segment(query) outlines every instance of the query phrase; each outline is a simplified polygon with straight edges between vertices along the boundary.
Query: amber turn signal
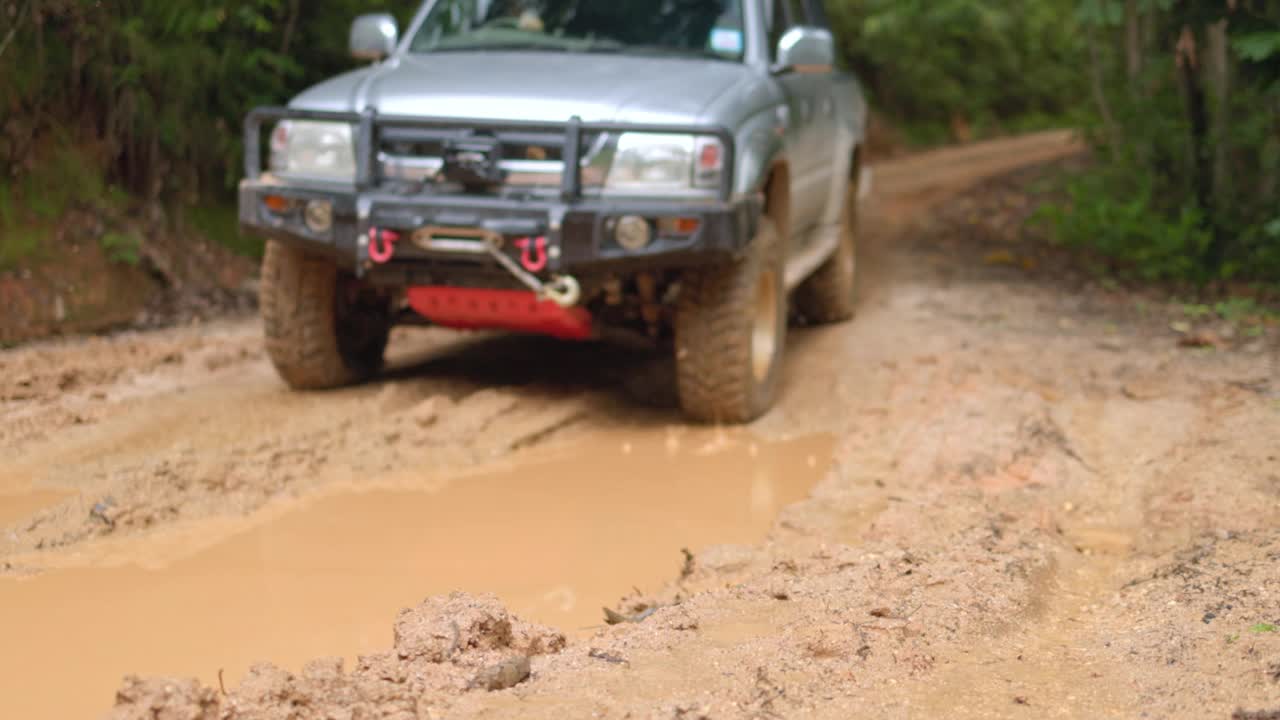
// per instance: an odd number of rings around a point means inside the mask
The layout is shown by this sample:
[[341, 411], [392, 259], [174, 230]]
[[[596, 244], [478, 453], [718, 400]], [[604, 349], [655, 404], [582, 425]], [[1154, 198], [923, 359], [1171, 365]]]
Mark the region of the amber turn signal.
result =
[[287, 212], [292, 209], [293, 203], [291, 200], [282, 196], [272, 195], [268, 195], [263, 198], [263, 204], [271, 211], [278, 214]]
[[660, 219], [659, 224], [659, 230], [661, 235], [666, 236], [689, 236], [695, 234], [700, 227], [701, 222], [700, 219], [692, 217], [668, 217]]

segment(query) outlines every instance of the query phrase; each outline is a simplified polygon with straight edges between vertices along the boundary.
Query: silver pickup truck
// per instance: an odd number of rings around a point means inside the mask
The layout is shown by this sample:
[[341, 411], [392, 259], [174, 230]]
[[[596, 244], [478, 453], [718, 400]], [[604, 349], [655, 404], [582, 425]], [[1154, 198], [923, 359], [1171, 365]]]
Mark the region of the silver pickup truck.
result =
[[501, 329], [582, 340], [622, 331], [642, 335], [675, 354], [678, 397], [690, 418], [736, 424], [762, 416], [776, 398], [790, 309], [814, 323], [846, 320], [854, 311], [854, 204], [867, 111], [856, 79], [839, 69], [821, 0], [426, 0], [402, 38], [391, 15], [366, 15], [355, 20], [350, 37], [352, 55], [373, 64], [320, 83], [281, 108], [255, 108], [245, 122], [246, 176], [240, 187], [239, 216], [243, 229], [267, 238], [260, 298], [269, 355], [285, 382], [298, 389], [330, 388], [360, 381], [379, 370], [392, 325], [414, 321], [464, 329]]

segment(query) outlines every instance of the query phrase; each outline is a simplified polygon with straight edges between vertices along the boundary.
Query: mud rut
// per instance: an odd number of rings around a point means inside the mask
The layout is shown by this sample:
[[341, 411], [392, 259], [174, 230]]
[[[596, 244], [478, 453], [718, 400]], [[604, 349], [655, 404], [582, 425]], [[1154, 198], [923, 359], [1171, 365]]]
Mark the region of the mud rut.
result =
[[[1048, 133], [907, 158], [877, 168], [862, 235], [860, 317], [851, 325], [794, 332], [779, 409], [742, 434], [684, 428], [672, 408], [669, 365], [634, 350], [416, 330], [397, 332], [390, 371], [369, 386], [318, 395], [288, 394], [270, 373], [253, 320], [32, 346], [0, 353], [0, 592], [74, 569], [175, 563], [334, 488], [401, 487], [495, 465], [516, 470], [558, 448], [670, 442], [670, 437], [735, 454], [755, 445], [817, 435], [835, 438], [830, 469], [807, 497], [782, 509], [764, 542], [701, 547], [683, 573], [672, 556], [669, 585], [622, 598], [620, 612], [660, 608], [642, 621], [573, 634], [562, 651], [551, 630], [516, 629], [495, 641], [491, 629], [509, 621], [500, 605], [462, 597], [423, 606], [406, 618], [454, 636], [448, 653], [425, 654], [397, 624], [396, 647], [342, 670], [319, 664], [298, 675], [261, 667], [225, 697], [214, 683], [130, 680], [111, 717], [150, 717], [159, 707], [197, 717], [274, 717], [286, 707], [309, 707], [303, 717], [374, 711], [397, 717], [940, 717], [1228, 717], [1234, 711], [1280, 709], [1280, 631], [1280, 559], [1280, 362], [1275, 351], [1188, 353], [1168, 338], [1167, 326], [1119, 310], [1125, 299], [1102, 293], [1072, 293], [958, 256], [933, 240], [951, 232], [932, 211], [987, 177], [1078, 151], [1067, 134]], [[7, 645], [0, 654], [0, 716], [65, 717], [29, 693], [24, 647]], [[532, 679], [500, 693], [475, 690], [475, 671], [512, 654], [532, 656]], [[639, 478], [615, 512], [653, 500]], [[66, 707], [108, 709], [109, 693]], [[71, 676], [41, 679], [50, 688], [78, 688]], [[440, 614], [480, 619], [460, 631]], [[512, 546], [512, 563], [537, 563]], [[75, 644], [50, 627], [49, 642]]]

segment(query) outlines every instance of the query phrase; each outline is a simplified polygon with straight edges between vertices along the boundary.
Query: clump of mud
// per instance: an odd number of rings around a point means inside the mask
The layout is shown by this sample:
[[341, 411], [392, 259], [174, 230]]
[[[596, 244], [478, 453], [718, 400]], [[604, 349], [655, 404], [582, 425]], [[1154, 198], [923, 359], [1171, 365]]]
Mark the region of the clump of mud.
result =
[[492, 595], [476, 596], [458, 593], [429, 599], [414, 608], [403, 610], [395, 621], [393, 650], [360, 657], [349, 673], [340, 657], [310, 661], [297, 676], [268, 663], [254, 666], [239, 687], [228, 692], [203, 686], [192, 680], [126, 678], [107, 720], [138, 720], [158, 718], [189, 718], [193, 720], [232, 720], [247, 718], [299, 717], [288, 708], [306, 708], [305, 717], [330, 718], [374, 717], [411, 718], [427, 716], [429, 707], [441, 699], [468, 692], [502, 690], [523, 682], [531, 675], [530, 657], [560, 652], [567, 641], [558, 631], [514, 618]]

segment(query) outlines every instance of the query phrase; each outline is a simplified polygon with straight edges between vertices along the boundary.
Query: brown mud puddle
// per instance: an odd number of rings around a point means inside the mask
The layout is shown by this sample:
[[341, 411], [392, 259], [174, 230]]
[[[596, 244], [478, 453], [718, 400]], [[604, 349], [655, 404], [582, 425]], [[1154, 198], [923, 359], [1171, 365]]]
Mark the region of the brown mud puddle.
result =
[[157, 569], [137, 566], [61, 568], [24, 580], [0, 579], [0, 717], [88, 719], [107, 706], [123, 674], [195, 676], [216, 686], [220, 669], [230, 687], [256, 659], [269, 658], [294, 669], [313, 657], [358, 654], [391, 647], [390, 625], [398, 610], [429, 596], [459, 590], [496, 593], [514, 612], [575, 634], [602, 623], [602, 609], [635, 587], [656, 591], [680, 570], [682, 547], [696, 550], [712, 543], [754, 543], [762, 539], [780, 509], [803, 498], [829, 466], [834, 441], [826, 435], [768, 444], [742, 434], [702, 431], [605, 435], [511, 469], [450, 480], [426, 489], [420, 479], [410, 487], [332, 493]]

